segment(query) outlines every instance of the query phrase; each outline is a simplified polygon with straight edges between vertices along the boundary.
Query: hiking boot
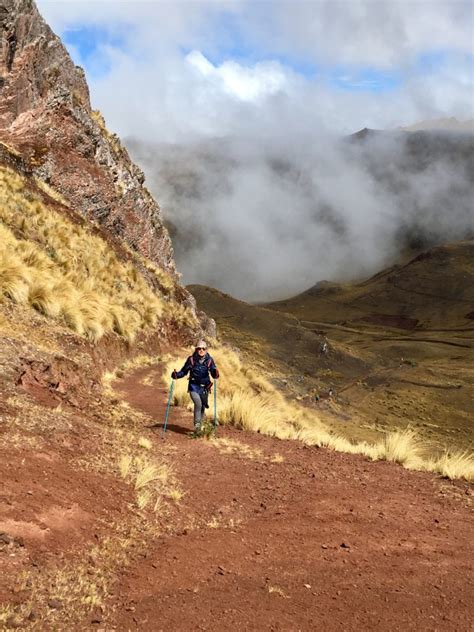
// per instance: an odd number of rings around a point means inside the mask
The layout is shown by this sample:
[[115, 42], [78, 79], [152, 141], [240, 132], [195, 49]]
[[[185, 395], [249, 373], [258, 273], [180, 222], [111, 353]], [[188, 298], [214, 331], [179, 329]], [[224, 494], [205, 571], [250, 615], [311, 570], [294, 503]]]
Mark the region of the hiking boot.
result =
[[198, 438], [202, 436], [201, 426], [195, 426], [192, 435], [193, 438]]

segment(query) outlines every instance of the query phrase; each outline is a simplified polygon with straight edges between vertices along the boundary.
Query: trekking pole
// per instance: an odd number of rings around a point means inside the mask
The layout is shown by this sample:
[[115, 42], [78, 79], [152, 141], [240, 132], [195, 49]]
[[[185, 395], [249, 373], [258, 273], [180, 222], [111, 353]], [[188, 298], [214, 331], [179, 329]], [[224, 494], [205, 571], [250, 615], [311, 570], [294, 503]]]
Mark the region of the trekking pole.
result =
[[167, 427], [168, 419], [169, 415], [169, 411], [171, 403], [175, 380], [173, 379], [172, 379], [170, 387], [169, 395], [166, 412], [165, 422], [163, 428], [163, 435], [165, 434]]
[[217, 425], [217, 384], [218, 380], [216, 379], [215, 378], [214, 385], [214, 433], [216, 433]]

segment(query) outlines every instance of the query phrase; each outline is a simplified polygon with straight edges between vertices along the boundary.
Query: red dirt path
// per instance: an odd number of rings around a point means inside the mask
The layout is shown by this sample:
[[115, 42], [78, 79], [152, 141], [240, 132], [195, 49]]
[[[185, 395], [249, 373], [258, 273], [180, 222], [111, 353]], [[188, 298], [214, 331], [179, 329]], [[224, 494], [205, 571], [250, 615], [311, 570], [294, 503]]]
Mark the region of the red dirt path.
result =
[[[406, 471], [400, 466], [303, 446], [296, 442], [284, 442], [227, 427], [219, 429], [219, 437], [235, 440], [263, 453], [255, 459], [244, 457], [242, 453], [224, 454], [215, 445], [204, 440], [193, 440], [184, 434], [191, 426], [190, 414], [171, 408], [169, 431], [163, 440], [160, 427], [149, 431], [149, 435], [175, 449], [174, 465], [185, 494], [180, 506], [178, 517], [168, 532], [157, 538], [144, 558], [135, 559], [126, 571], [113, 599], [116, 613], [113, 623], [118, 630], [305, 630], [417, 630], [466, 632], [472, 629], [471, 605], [473, 601], [472, 566], [471, 489], [463, 483], [452, 484], [427, 474]], [[161, 425], [167, 396], [163, 390], [141, 384], [144, 377], [158, 374], [158, 367], [138, 370], [117, 384], [131, 405], [151, 415]], [[270, 461], [277, 453], [284, 458], [283, 462]]]

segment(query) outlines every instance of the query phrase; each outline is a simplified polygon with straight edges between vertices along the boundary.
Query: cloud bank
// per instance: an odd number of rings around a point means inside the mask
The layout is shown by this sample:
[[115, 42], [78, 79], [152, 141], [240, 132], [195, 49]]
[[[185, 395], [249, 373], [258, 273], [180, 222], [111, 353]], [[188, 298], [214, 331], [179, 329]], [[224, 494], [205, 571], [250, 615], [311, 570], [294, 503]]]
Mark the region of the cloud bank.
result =
[[456, 240], [474, 236], [473, 181], [474, 135], [420, 132], [413, 134], [401, 133], [375, 134], [364, 140], [342, 139], [321, 135], [301, 137], [291, 146], [284, 133], [258, 145], [249, 138], [230, 138], [184, 145], [157, 145], [129, 139], [128, 144], [133, 157], [147, 169], [150, 187], [159, 194], [175, 247], [176, 260], [186, 283], [202, 283], [216, 287], [239, 298], [257, 302], [280, 299], [304, 290], [321, 280], [351, 280], [370, 275], [396, 260], [400, 253], [448, 240]]

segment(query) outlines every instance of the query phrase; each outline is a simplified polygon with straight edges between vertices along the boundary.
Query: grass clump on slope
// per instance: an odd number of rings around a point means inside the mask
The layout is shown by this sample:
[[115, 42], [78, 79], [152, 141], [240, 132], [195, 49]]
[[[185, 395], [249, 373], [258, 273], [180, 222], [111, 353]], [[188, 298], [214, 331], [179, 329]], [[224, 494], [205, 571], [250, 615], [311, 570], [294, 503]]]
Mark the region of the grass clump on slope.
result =
[[40, 195], [32, 191], [24, 178], [8, 168], [0, 166], [0, 293], [18, 303], [27, 304], [48, 317], [59, 319], [78, 334], [86, 336], [93, 341], [98, 341], [105, 333], [114, 332], [132, 342], [140, 330], [155, 327], [159, 319], [166, 316], [172, 307], [153, 291], [139, 270], [131, 262], [121, 261], [112, 247], [100, 236], [92, 234], [88, 227], [76, 224], [65, 215], [47, 206]]
[[[218, 381], [218, 419], [221, 424], [231, 424], [244, 430], [257, 432], [280, 439], [299, 440], [310, 446], [325, 447], [341, 452], [363, 455], [373, 460], [385, 460], [399, 463], [409, 469], [424, 470], [438, 473], [448, 478], [463, 478], [474, 481], [474, 460], [473, 455], [453, 453], [434, 458], [425, 457], [429, 452], [428, 446], [422, 444], [412, 429], [387, 433], [379, 443], [354, 442], [334, 432], [320, 420], [315, 412], [288, 401], [269, 381], [252, 369], [243, 365], [238, 355], [233, 351], [222, 346], [216, 346], [209, 350], [219, 368], [221, 377]], [[187, 379], [177, 380], [173, 393], [173, 405], [193, 409], [187, 390]], [[166, 363], [162, 379], [168, 386], [173, 368], [180, 368], [184, 358], [175, 357]]]

